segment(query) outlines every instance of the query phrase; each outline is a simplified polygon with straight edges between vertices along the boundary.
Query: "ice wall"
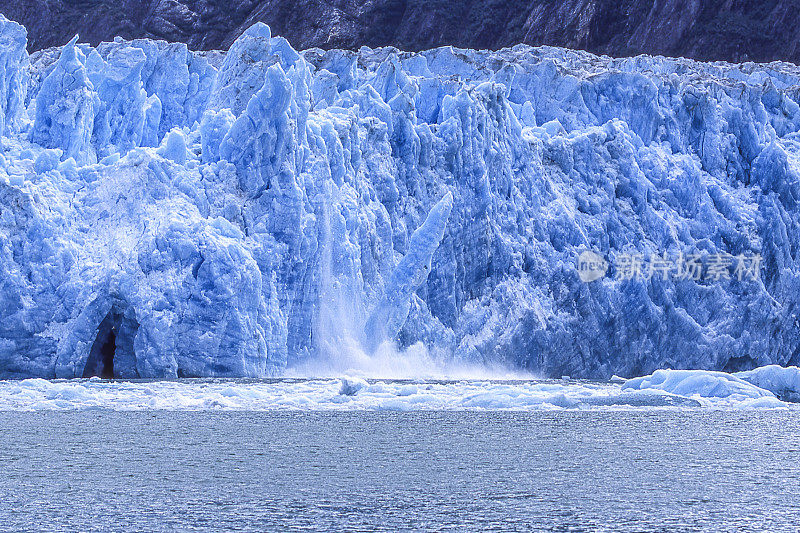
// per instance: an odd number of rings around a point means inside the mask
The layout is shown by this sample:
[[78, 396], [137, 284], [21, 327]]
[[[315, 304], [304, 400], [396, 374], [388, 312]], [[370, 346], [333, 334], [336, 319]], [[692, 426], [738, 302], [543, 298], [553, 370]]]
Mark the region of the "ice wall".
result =
[[11, 134], [21, 121], [24, 110], [28, 81], [29, 58], [26, 51], [27, 33], [24, 27], [0, 16], [0, 135]]
[[[412, 54], [391, 49], [297, 52], [263, 25], [254, 25], [225, 53], [191, 53], [184, 45], [144, 40], [105, 42], [95, 49], [75, 42], [27, 57], [24, 28], [0, 18], [0, 119], [4, 120], [0, 180], [0, 377], [72, 377], [112, 370], [120, 377], [275, 375], [314, 358], [336, 337], [348, 335], [367, 352], [387, 338], [402, 348], [421, 342], [437, 357], [474, 364], [501, 363], [556, 376], [642, 375], [661, 367], [744, 370], [760, 364], [799, 364], [800, 136], [800, 69], [790, 64], [736, 65], [650, 57], [615, 59], [555, 48], [520, 46], [495, 52], [443, 48]], [[615, 272], [593, 283], [582, 282], [575, 267], [578, 254], [588, 248], [611, 260], [619, 254], [759, 254], [763, 268], [756, 280], [615, 279]]]

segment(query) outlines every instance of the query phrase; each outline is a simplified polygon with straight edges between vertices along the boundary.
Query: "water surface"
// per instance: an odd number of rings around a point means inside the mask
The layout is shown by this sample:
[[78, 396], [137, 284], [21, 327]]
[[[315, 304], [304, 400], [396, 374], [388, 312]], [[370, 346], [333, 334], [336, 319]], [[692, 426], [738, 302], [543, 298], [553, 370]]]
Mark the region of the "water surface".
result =
[[183, 531], [206, 530], [277, 531], [325, 530], [330, 531], [497, 531], [566, 530], [675, 531], [794, 530], [800, 518], [800, 413], [796, 410], [715, 410], [701, 409], [571, 410], [519, 412], [431, 411], [119, 411], [95, 410], [0, 412], [0, 530], [9, 531]]

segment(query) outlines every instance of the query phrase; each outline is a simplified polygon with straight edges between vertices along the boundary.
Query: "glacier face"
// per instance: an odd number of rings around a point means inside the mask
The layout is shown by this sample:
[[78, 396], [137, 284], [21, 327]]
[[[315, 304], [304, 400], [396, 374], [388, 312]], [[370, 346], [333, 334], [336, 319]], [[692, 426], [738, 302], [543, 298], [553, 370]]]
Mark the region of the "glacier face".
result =
[[[78, 377], [104, 373], [118, 377], [269, 376], [314, 359], [336, 359], [344, 346], [358, 345], [368, 353], [387, 340], [403, 348], [422, 342], [435, 358], [470, 363], [502, 363], [547, 375], [593, 377], [647, 374], [661, 367], [742, 370], [763, 364], [800, 364], [798, 255], [800, 251], [800, 69], [791, 64], [737, 65], [651, 57], [615, 59], [561, 49], [520, 46], [495, 52], [443, 48], [412, 54], [389, 48], [298, 52], [262, 24], [253, 25], [226, 53], [191, 53], [184, 45], [145, 40], [117, 41], [93, 48], [76, 42], [27, 56], [24, 27], [0, 18], [0, 377]], [[764, 266], [758, 280], [604, 279], [582, 283], [575, 268], [577, 255], [588, 248], [612, 260], [617, 254], [758, 254]]]

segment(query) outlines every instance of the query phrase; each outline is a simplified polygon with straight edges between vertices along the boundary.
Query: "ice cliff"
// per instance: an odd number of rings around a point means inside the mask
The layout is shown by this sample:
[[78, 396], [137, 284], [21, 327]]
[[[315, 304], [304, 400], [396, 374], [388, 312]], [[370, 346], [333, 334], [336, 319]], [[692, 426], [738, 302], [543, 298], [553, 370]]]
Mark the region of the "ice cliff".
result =
[[[762, 364], [800, 364], [800, 264], [800, 69], [791, 64], [709, 64], [647, 56], [616, 60], [562, 49], [520, 46], [495, 52], [443, 48], [412, 54], [390, 48], [297, 52], [262, 24], [254, 25], [225, 52], [190, 52], [185, 45], [145, 40], [117, 41], [93, 47], [75, 42], [28, 56], [24, 28], [0, 17], [0, 377], [82, 377], [269, 376], [356, 344], [368, 354], [384, 341], [397, 343], [397, 355], [419, 342], [437, 359], [508, 364], [546, 375], [596, 377], [641, 375], [663, 367], [743, 371]], [[615, 279], [614, 273], [588, 284], [579, 278], [575, 260], [582, 250], [593, 250], [611, 262], [620, 254], [748, 254], [764, 258], [758, 279]]]

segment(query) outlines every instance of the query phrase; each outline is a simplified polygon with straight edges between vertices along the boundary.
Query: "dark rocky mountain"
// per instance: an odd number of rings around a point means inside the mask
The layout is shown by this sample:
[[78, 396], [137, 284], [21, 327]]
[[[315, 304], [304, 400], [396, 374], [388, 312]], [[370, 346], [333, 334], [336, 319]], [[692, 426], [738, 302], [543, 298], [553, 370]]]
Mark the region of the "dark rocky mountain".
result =
[[312, 47], [357, 49], [361, 46], [392, 45], [405, 50], [417, 50], [449, 44], [461, 47], [495, 49], [519, 43], [555, 45], [618, 56], [646, 53], [688, 57], [705, 60], [752, 61], [788, 60], [800, 64], [800, 0], [343, 0], [0, 0], [0, 12], [28, 27], [30, 51], [63, 44], [78, 32], [85, 41], [96, 43], [118, 35], [127, 38], [146, 37], [186, 42], [193, 49], [225, 49], [252, 23], [262, 21], [270, 25], [274, 33], [286, 37], [298, 50]]

